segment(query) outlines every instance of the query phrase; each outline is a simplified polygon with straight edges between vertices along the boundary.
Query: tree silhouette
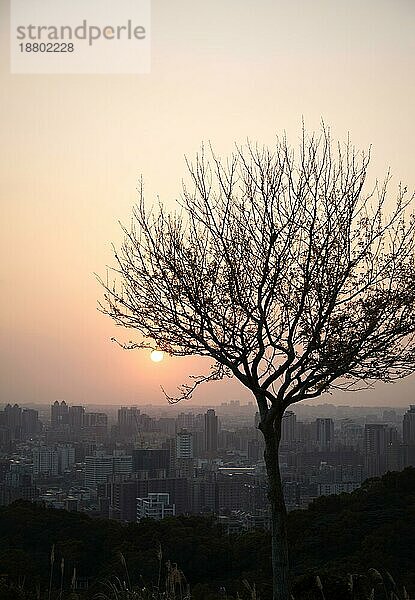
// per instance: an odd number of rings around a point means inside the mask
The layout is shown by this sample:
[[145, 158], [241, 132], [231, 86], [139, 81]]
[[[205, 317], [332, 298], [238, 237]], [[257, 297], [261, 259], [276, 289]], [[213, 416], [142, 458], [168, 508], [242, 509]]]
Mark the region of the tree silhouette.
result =
[[195, 162], [187, 164], [190, 177], [174, 213], [162, 206], [146, 209], [142, 184], [130, 229], [124, 228], [125, 238], [120, 251], [114, 251], [117, 263], [115, 283], [101, 282], [105, 289], [105, 301], [100, 308], [119, 325], [139, 331], [141, 340], [125, 345], [129, 348], [157, 348], [175, 356], [200, 355], [214, 359], [209, 375], [197, 377], [180, 388], [180, 396], [169, 401], [188, 398], [200, 383], [234, 376], [255, 396], [260, 415], [259, 427], [265, 437], [265, 457], [272, 522], [272, 552], [274, 599], [289, 599], [286, 517], [278, 460], [282, 413], [292, 404], [334, 389], [353, 390], [364, 388], [379, 380], [389, 382], [409, 375], [415, 368], [414, 216], [408, 212], [413, 198], [399, 185], [394, 201], [386, 199], [390, 173], [381, 184], [376, 183], [367, 191], [366, 176], [371, 154], [357, 152], [348, 140], [345, 144], [334, 143], [324, 125], [320, 134], [303, 135], [296, 152], [282, 139], [271, 149], [250, 144], [238, 148], [228, 160], [220, 160], [210, 148], [196, 156]]

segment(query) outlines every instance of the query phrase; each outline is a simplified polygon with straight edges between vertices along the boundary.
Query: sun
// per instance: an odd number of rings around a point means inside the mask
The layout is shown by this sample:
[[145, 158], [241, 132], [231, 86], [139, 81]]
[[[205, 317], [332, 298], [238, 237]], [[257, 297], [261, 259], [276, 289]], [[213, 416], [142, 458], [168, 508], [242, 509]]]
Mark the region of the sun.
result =
[[157, 363], [162, 361], [164, 357], [164, 352], [157, 350], [153, 350], [150, 355], [150, 358], [153, 362]]

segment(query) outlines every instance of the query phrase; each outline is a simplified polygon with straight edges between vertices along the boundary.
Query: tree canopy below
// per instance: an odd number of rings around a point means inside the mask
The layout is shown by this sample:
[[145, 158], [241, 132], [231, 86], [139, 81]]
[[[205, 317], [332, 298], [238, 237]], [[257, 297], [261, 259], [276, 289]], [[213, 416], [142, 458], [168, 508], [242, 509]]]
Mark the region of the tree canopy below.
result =
[[[90, 577], [90, 597], [100, 589], [100, 584], [112, 575], [125, 579], [125, 570], [120, 560], [120, 551], [127, 563], [132, 585], [150, 585], [156, 581], [158, 570], [158, 553], [161, 545], [163, 560], [178, 564], [191, 586], [194, 598], [204, 600], [218, 598], [218, 588], [225, 587], [229, 596], [246, 596], [243, 579], [256, 584], [262, 599], [271, 597], [271, 580], [270, 535], [262, 530], [230, 536], [223, 533], [212, 518], [185, 516], [125, 525], [110, 520], [92, 519], [82, 514], [48, 509], [19, 501], [0, 510], [0, 573], [15, 581], [24, 576], [26, 588], [38, 584], [45, 588], [48, 584], [51, 546], [55, 543], [55, 588], [60, 586], [60, 559], [65, 557], [65, 587], [69, 588], [74, 566], [78, 574]], [[400, 473], [389, 473], [380, 479], [369, 480], [355, 493], [320, 498], [312, 503], [308, 510], [291, 512], [288, 516], [289, 541], [292, 552], [291, 570], [296, 598], [317, 598], [319, 593], [313, 582], [317, 573], [324, 582], [328, 597], [346, 598], [346, 573], [366, 573], [369, 568], [389, 571], [400, 585], [406, 585], [410, 595], [415, 593], [415, 468], [409, 468]]]

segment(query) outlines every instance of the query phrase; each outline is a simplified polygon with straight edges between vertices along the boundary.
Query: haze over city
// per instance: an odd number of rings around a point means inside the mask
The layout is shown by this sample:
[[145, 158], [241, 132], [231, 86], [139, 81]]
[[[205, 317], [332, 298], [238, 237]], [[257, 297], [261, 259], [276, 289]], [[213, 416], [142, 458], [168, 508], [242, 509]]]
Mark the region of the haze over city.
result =
[[[383, 178], [390, 166], [393, 177], [389, 190], [392, 198], [401, 179], [411, 191], [415, 186], [413, 170], [415, 40], [413, 34], [414, 3], [406, 0], [335, 3], [328, 0], [260, 3], [214, 2], [196, 5], [187, 0], [171, 3], [153, 1], [152, 28], [152, 65], [151, 74], [110, 76], [10, 75], [8, 60], [8, 2], [1, 0], [1, 63], [0, 110], [2, 125], [0, 155], [2, 209], [2, 328], [1, 373], [3, 402], [48, 404], [59, 398], [71, 404], [166, 404], [160, 384], [172, 395], [188, 374], [208, 372], [209, 360], [168, 358], [158, 363], [150, 361], [149, 352], [126, 352], [110, 341], [114, 335], [122, 342], [134, 338], [134, 334], [117, 328], [96, 309], [102, 294], [93, 272], [105, 275], [106, 265], [112, 263], [111, 241], [118, 245], [123, 237], [117, 221], [129, 222], [139, 177], [143, 174], [147, 199], [152, 202], [158, 193], [170, 208], [181, 192], [181, 180], [186, 174], [184, 155], [193, 157], [203, 141], [210, 140], [221, 155], [231, 152], [234, 143], [250, 139], [272, 145], [275, 135], [285, 132], [294, 146], [300, 137], [302, 117], [310, 130], [319, 129], [322, 117], [332, 129], [334, 137], [345, 140], [348, 132], [357, 148], [373, 147], [370, 176]], [[316, 401], [355, 405], [409, 406], [413, 398], [414, 377], [392, 385], [379, 384], [370, 392], [324, 396]], [[191, 404], [213, 405], [232, 399], [251, 401], [249, 393], [231, 379], [199, 388]]]

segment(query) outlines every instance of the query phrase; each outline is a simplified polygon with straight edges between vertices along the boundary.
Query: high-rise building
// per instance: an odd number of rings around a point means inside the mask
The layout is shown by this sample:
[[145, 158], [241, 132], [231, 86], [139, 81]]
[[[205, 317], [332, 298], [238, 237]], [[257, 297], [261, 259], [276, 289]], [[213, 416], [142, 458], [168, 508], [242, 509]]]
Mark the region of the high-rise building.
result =
[[385, 422], [392, 423], [396, 423], [397, 421], [397, 414], [395, 410], [384, 410], [382, 414], [382, 420]]
[[114, 451], [113, 456], [113, 463], [114, 475], [130, 476], [132, 472], [132, 456], [124, 454], [122, 451]]
[[85, 412], [83, 418], [82, 437], [85, 439], [93, 439], [97, 440], [102, 441], [106, 438], [108, 431], [108, 417], [106, 413], [90, 412]]
[[388, 444], [388, 425], [383, 423], [381, 424], [375, 423], [377, 424], [366, 424], [364, 432], [364, 450], [366, 475], [369, 477], [376, 477], [381, 475], [386, 472], [386, 459]]
[[196, 430], [192, 431], [193, 454], [195, 458], [199, 458], [203, 456], [205, 452], [205, 433], [203, 429], [201, 430]]
[[132, 450], [132, 464], [133, 472], [147, 472], [150, 477], [163, 474], [164, 472], [164, 478], [167, 474], [170, 466], [170, 451], [166, 448], [159, 448], [151, 449], [141, 448]]
[[281, 430], [281, 443], [289, 445], [296, 441], [296, 414], [292, 411], [285, 411], [282, 419]]
[[118, 411], [118, 418], [117, 427], [118, 433], [121, 438], [136, 438], [143, 432], [148, 432], [158, 430], [158, 424], [153, 418], [146, 414], [140, 412], [140, 410], [135, 406], [130, 407], [121, 407]]
[[132, 455], [125, 455], [119, 452], [115, 452], [111, 455], [101, 451], [97, 451], [95, 455], [85, 457], [85, 485], [89, 488], [94, 488], [101, 483], [105, 483], [108, 479], [114, 475], [120, 475], [128, 477], [132, 474]]
[[415, 405], [411, 405], [410, 407], [404, 415], [403, 420], [403, 440], [404, 444], [415, 444]]
[[33, 409], [23, 409], [22, 414], [22, 438], [26, 439], [39, 433], [41, 428], [41, 424], [38, 417], [38, 411]]
[[404, 453], [400, 438], [399, 437], [397, 428], [393, 426], [389, 426], [387, 432], [386, 464], [386, 471], [397, 471], [401, 470], [404, 466]]
[[349, 419], [344, 419], [341, 423], [341, 427], [339, 436], [341, 444], [348, 446], [352, 446], [362, 448], [363, 442], [364, 429], [362, 425], [356, 423]]
[[263, 456], [263, 443], [261, 439], [254, 438], [249, 440], [248, 439], [247, 449], [248, 459], [251, 461], [259, 461]]
[[59, 401], [55, 401], [51, 408], [51, 425], [53, 429], [57, 429], [69, 424], [69, 411], [68, 406], [64, 400], [59, 403]]
[[194, 428], [195, 424], [195, 415], [192, 413], [180, 413], [177, 417], [177, 430], [180, 431], [181, 429], [185, 429], [190, 430]]
[[329, 418], [316, 418], [316, 436], [317, 442], [319, 449], [323, 450], [327, 450], [332, 448], [334, 444], [334, 424], [333, 419]]
[[176, 434], [175, 447], [175, 470], [176, 476], [189, 478], [193, 477], [194, 468], [193, 439], [193, 433], [185, 429], [183, 429]]
[[82, 406], [70, 406], [69, 409], [68, 419], [70, 428], [72, 432], [77, 433], [80, 431], [84, 424], [84, 420], [85, 408]]
[[155, 424], [156, 428], [162, 433], [163, 433], [170, 437], [175, 435], [176, 431], [176, 419], [167, 417], [160, 417]]
[[38, 418], [38, 412], [33, 409], [23, 409], [17, 404], [7, 404], [2, 412], [0, 410], [0, 427], [1, 431], [0, 442], [1, 444], [16, 440], [25, 440], [34, 436], [41, 430], [41, 424]]
[[84, 427], [102, 427], [107, 428], [108, 424], [108, 417], [106, 413], [96, 412], [85, 412], [83, 417], [83, 421]]
[[176, 459], [193, 459], [193, 434], [186, 429], [183, 429], [176, 434]]
[[75, 448], [69, 444], [62, 444], [55, 447], [42, 446], [38, 446], [33, 449], [32, 458], [33, 456], [33, 474], [35, 478], [43, 476], [50, 477], [55, 477], [63, 473], [71, 468], [75, 462]]
[[85, 456], [85, 486], [89, 488], [95, 488], [98, 484], [107, 482], [114, 472], [113, 456], [98, 452], [96, 452], [94, 456]]
[[206, 472], [202, 473], [196, 473], [197, 476], [190, 480], [192, 512], [197, 514], [202, 513], [217, 513], [219, 505], [219, 494], [218, 485], [216, 480], [217, 474], [213, 472]]
[[211, 454], [217, 452], [218, 444], [218, 418], [215, 413], [215, 409], [210, 409], [204, 414], [204, 419], [205, 445], [205, 449], [208, 454]]
[[0, 482], [0, 506], [7, 505], [19, 499], [23, 499], [27, 501], [32, 501], [37, 497], [38, 493], [37, 487], [33, 483], [32, 478], [31, 465], [17, 462], [12, 462], [10, 465], [10, 469], [6, 474], [4, 482]]
[[10, 437], [13, 441], [13, 439], [21, 439], [22, 430], [22, 410], [17, 403], [13, 405], [7, 404], [4, 409], [5, 424], [10, 433]]
[[387, 434], [388, 430], [388, 424], [377, 424], [366, 424], [364, 432], [364, 450], [366, 454], [385, 454], [387, 445], [388, 438]]
[[57, 446], [58, 457], [59, 463], [59, 473], [63, 474], [65, 471], [69, 471], [75, 463], [75, 449], [72, 445], [68, 444], [62, 444]]
[[31, 487], [33, 478], [32, 475], [32, 471], [29, 464], [22, 463], [18, 462], [11, 462], [9, 465], [9, 471], [5, 475], [4, 479], [6, 484], [11, 487], [18, 487], [30, 485]]
[[33, 449], [33, 474], [35, 478], [43, 476], [50, 477], [55, 477], [59, 475], [59, 454], [55, 448], [44, 446], [40, 446]]
[[137, 406], [133, 406], [129, 407], [121, 407], [118, 411], [118, 429], [121, 436], [125, 437], [129, 437], [137, 434], [139, 429], [139, 423], [140, 411]]
[[403, 458], [403, 462], [404, 466], [415, 466], [415, 405], [411, 405], [407, 412], [405, 414], [403, 420], [403, 442], [404, 446], [403, 450], [405, 455]]

